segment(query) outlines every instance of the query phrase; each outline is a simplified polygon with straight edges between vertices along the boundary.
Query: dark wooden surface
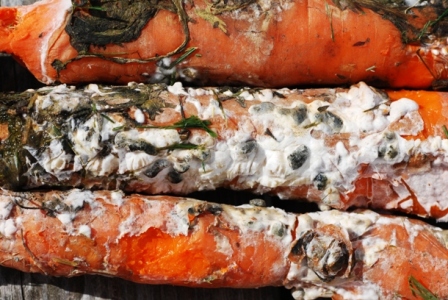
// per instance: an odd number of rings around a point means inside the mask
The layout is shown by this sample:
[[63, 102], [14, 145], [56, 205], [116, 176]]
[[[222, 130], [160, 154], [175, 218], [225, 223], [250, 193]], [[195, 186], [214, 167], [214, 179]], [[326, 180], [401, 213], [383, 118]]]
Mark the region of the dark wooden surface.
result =
[[30, 88], [37, 88], [43, 85], [35, 79], [27, 70], [16, 62], [10, 57], [6, 55], [0, 54], [0, 91], [4, 92], [15, 91], [23, 91]]
[[98, 276], [83, 276], [72, 278], [60, 278], [44, 276], [39, 274], [29, 274], [10, 269], [0, 268], [0, 299], [5, 300], [16, 300], [20, 299], [33, 300], [46, 299], [51, 300], [55, 299], [72, 300], [115, 299], [119, 300], [123, 299], [136, 300], [162, 299], [177, 300], [209, 300], [207, 299], [225, 300], [229, 299], [234, 300], [292, 299], [289, 292], [281, 288], [269, 287], [257, 289], [204, 289], [157, 285], [145, 285], [137, 284], [114, 278], [109, 278]]
[[[0, 267], [0, 300], [27, 300], [46, 299], [51, 300], [55, 299], [74, 300], [112, 299], [147, 300], [151, 299], [214, 300], [269, 300], [292, 299], [291, 292], [281, 287], [267, 287], [256, 289], [204, 289], [157, 285], [142, 285], [115, 278], [110, 278], [99, 276], [82, 276], [71, 278], [60, 278], [41, 275], [23, 273], [12, 269]], [[27, 70], [15, 62], [11, 57], [0, 55], [0, 91], [7, 92], [12, 91], [19, 92], [31, 88], [37, 88], [42, 86]], [[201, 199], [230, 204], [240, 204], [247, 203], [253, 196], [247, 193], [242, 193], [222, 190], [215, 192], [197, 193], [191, 196]], [[308, 209], [309, 205], [305, 205], [301, 208]], [[278, 204], [288, 206], [287, 202]], [[267, 198], [268, 202], [273, 201]]]

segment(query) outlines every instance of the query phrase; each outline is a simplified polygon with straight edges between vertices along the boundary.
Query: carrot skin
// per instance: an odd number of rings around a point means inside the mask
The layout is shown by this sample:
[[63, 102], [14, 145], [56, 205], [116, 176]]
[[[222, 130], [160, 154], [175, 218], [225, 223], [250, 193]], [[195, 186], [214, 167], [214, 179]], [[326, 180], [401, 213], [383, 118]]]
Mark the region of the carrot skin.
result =
[[[237, 10], [236, 15], [225, 12], [216, 16], [226, 25], [226, 32], [213, 26], [198, 12], [207, 10], [206, 2], [199, 0], [193, 6], [185, 5], [185, 13], [194, 21], [188, 23], [190, 37], [184, 50], [194, 46], [197, 50], [176, 67], [177, 78], [203, 85], [245, 84], [267, 87], [276, 87], [300, 85], [335, 85], [355, 83], [361, 80], [375, 84], [392, 87], [427, 88], [434, 82], [446, 79], [448, 73], [444, 69], [444, 55], [431, 52], [431, 45], [407, 45], [402, 43], [402, 33], [389, 21], [368, 9], [364, 9], [362, 14], [348, 9], [342, 10], [332, 4], [314, 0], [292, 2], [286, 5], [273, 1], [269, 7], [258, 8], [251, 6], [246, 9]], [[162, 9], [150, 20], [136, 40], [116, 45], [110, 44], [103, 47], [91, 46], [87, 54], [80, 53], [70, 45], [70, 37], [64, 29], [73, 8], [69, 0], [59, 1], [49, 0], [36, 3], [32, 8], [20, 7], [20, 20], [4, 40], [10, 44], [1, 47], [0, 51], [11, 53], [25, 64], [38, 79], [47, 84], [55, 82], [76, 83], [97, 82], [126, 83], [130, 81], [145, 82], [153, 80], [161, 80], [160, 61], [153, 59], [170, 52], [182, 45], [186, 35], [177, 14]], [[418, 17], [411, 20], [419, 30], [428, 22], [438, 18], [433, 6], [426, 9], [411, 9]], [[124, 59], [151, 60], [147, 62], [119, 63], [107, 60], [113, 57]], [[63, 64], [58, 73], [52, 64], [56, 62]], [[50, 15], [55, 21], [40, 20]], [[259, 13], [264, 17], [254, 19], [253, 15]], [[173, 60], [179, 57], [183, 51], [172, 56]], [[443, 44], [433, 52], [442, 52]], [[91, 52], [103, 57], [90, 57]], [[283, 7], [278, 10], [271, 7]]]
[[444, 231], [417, 221], [399, 217], [383, 216], [367, 211], [348, 213], [332, 211], [295, 215], [273, 208], [256, 207], [249, 205], [236, 207], [184, 198], [161, 196], [124, 195], [117, 191], [92, 191], [70, 190], [63, 192], [58, 191], [23, 193], [1, 192], [0, 255], [2, 265], [28, 272], [37, 272], [54, 276], [75, 276], [85, 274], [96, 274], [119, 277], [146, 284], [169, 284], [205, 287], [258, 287], [270, 285], [284, 285], [298, 293], [322, 295], [361, 297], [368, 295], [383, 299], [392, 299], [398, 294], [406, 298], [412, 295], [407, 279], [412, 276], [442, 299], [448, 295], [446, 272], [448, 253]]

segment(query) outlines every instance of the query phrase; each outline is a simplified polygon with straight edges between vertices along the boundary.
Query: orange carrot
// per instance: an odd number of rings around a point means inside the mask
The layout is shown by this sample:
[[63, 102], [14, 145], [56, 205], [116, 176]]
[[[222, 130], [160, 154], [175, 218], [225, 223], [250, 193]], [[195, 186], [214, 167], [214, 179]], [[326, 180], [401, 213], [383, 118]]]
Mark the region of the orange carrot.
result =
[[448, 220], [448, 206], [444, 187], [447, 180], [448, 138], [444, 132], [447, 116], [448, 93], [412, 91], [390, 92], [391, 97], [362, 83], [349, 89], [272, 90], [207, 88], [203, 89], [184, 89], [180, 83], [171, 86], [130, 84], [126, 87], [111, 87], [92, 84], [83, 89], [74, 89], [63, 85], [17, 94], [3, 94], [0, 112], [0, 185], [5, 188], [20, 190], [45, 187], [80, 187], [92, 189], [121, 189], [128, 192], [184, 194], [223, 187], [239, 190], [249, 190], [259, 194], [270, 193], [285, 199], [306, 198], [322, 206], [346, 210], [352, 207], [369, 207], [377, 209], [398, 210], [444, 221]]
[[45, 83], [64, 82], [68, 83], [99, 82], [126, 83], [130, 81], [155, 82], [180, 79], [198, 84], [245, 84], [269, 87], [300, 85], [335, 85], [355, 83], [361, 80], [377, 85], [393, 87], [426, 88], [432, 85], [439, 88], [446, 86], [448, 75], [446, 70], [448, 50], [444, 21], [447, 14], [442, 3], [409, 5], [402, 1], [350, 1], [348, 5], [343, 1], [286, 1], [273, 0], [259, 3], [253, 0], [237, 1], [213, 1], [201, 0], [185, 3], [179, 0], [163, 1], [151, 6], [145, 1], [109, 1], [93, 5], [88, 1], [44, 0], [32, 5], [14, 8], [0, 8], [0, 51], [9, 53], [25, 64], [38, 79]]
[[345, 299], [392, 299], [398, 295], [404, 298], [412, 297], [411, 279], [442, 299], [448, 296], [446, 269], [448, 265], [448, 250], [445, 246], [446, 236], [442, 230], [406, 218], [381, 216], [369, 211], [350, 213], [332, 211], [295, 215], [278, 209], [246, 205], [237, 207], [169, 196], [125, 196], [120, 192], [70, 190], [65, 192], [12, 193], [2, 190], [0, 198], [0, 260], [2, 265], [28, 272], [36, 272], [56, 276], [74, 276], [84, 274], [97, 274], [119, 277], [141, 283], [156, 284], [169, 284], [206, 287], [257, 287], [282, 284], [293, 289], [295, 295], [334, 296], [341, 296]]

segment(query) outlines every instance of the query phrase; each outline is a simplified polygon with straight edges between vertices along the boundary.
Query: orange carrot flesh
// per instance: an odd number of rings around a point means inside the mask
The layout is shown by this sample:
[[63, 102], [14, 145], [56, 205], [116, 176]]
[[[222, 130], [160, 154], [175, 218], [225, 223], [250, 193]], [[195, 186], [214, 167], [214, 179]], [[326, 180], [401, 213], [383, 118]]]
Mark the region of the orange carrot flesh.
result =
[[17, 9], [15, 8], [1, 8], [0, 11], [0, 49], [2, 49], [6, 52], [10, 52], [9, 47], [9, 39], [8, 37], [11, 32], [12, 28], [17, 25], [17, 18], [16, 20], [17, 13]]
[[446, 94], [432, 91], [409, 91], [402, 90], [398, 91], [388, 91], [388, 94], [392, 100], [397, 100], [401, 98], [410, 98], [419, 104], [419, 112], [425, 124], [423, 131], [417, 136], [418, 138], [425, 139], [431, 136], [440, 136], [447, 138], [446, 134], [443, 131], [443, 126], [447, 123], [448, 109], [448, 98]]
[[[258, 7], [252, 6], [232, 12], [225, 12], [215, 15], [207, 11], [211, 4], [198, 0], [192, 6], [185, 4], [185, 12], [194, 22], [188, 22], [188, 38], [178, 14], [162, 9], [148, 22], [136, 40], [103, 47], [90, 46], [87, 54], [78, 53], [70, 44], [70, 37], [64, 29], [73, 7], [69, 1], [49, 1], [38, 3], [24, 15], [22, 20], [8, 37], [9, 46], [0, 49], [12, 53], [26, 64], [32, 73], [43, 82], [50, 83], [55, 81], [71, 83], [91, 82], [98, 81], [103, 82], [126, 83], [130, 81], [146, 82], [155, 79], [154, 75], [163, 76], [156, 62], [163, 55], [176, 50], [187, 39], [184, 50], [194, 46], [197, 50], [177, 66], [175, 77], [182, 73], [185, 80], [201, 84], [246, 84], [269, 87], [300, 85], [337, 85], [357, 82], [361, 80], [393, 87], [427, 88], [435, 81], [446, 79], [446, 72], [436, 73], [433, 69], [443, 63], [443, 56], [434, 56], [431, 51], [417, 51], [428, 48], [424, 45], [416, 47], [403, 44], [403, 33], [382, 16], [366, 8], [360, 13], [349, 9], [343, 10], [332, 4], [315, 0], [291, 2], [287, 5], [275, 2], [270, 3], [270, 7]], [[415, 8], [411, 9], [419, 17], [406, 20], [421, 30], [426, 23], [435, 19], [438, 14], [430, 7], [426, 9]], [[56, 18], [54, 22], [35, 21], [48, 15]], [[119, 59], [134, 59], [142, 61], [124, 63]], [[33, 55], [34, 49], [41, 49], [41, 56]], [[185, 52], [181, 51], [172, 56], [174, 60]], [[55, 68], [54, 62], [60, 64], [59, 75]], [[256, 13], [262, 13], [262, 18], [252, 18]], [[277, 11], [271, 7], [283, 7]], [[222, 26], [215, 29], [214, 23]], [[209, 18], [215, 18], [211, 25]]]
[[[167, 277], [174, 284], [187, 284], [191, 280], [203, 281], [202, 285], [206, 287], [218, 286], [222, 284], [238, 287], [252, 287], [260, 285], [279, 285], [280, 281], [274, 282], [266, 270], [266, 266], [271, 266], [276, 263], [282, 254], [276, 246], [267, 241], [263, 241], [263, 236], [253, 236], [262, 244], [246, 245], [242, 240], [238, 233], [219, 230], [215, 231], [211, 234], [206, 232], [212, 227], [213, 216], [202, 218], [200, 229], [193, 234], [188, 236], [173, 237], [157, 230], [151, 229], [137, 237], [126, 237], [122, 238], [122, 244], [125, 249], [120, 255], [126, 257], [125, 261], [120, 262], [126, 269], [134, 274], [133, 279], [137, 281], [143, 280], [145, 274], [159, 274], [161, 283]], [[233, 242], [231, 246], [234, 250], [234, 254], [231, 258], [215, 250], [217, 247], [215, 238], [216, 235]], [[251, 261], [253, 257], [257, 257], [256, 261]], [[210, 270], [214, 271], [210, 275]], [[224, 279], [219, 280], [220, 276]], [[255, 279], [256, 283], [252, 283]]]
[[2, 29], [10, 29], [15, 26], [17, 25], [17, 17], [16, 19], [17, 13], [17, 8], [2, 8], [2, 10], [0, 10], [0, 25]]

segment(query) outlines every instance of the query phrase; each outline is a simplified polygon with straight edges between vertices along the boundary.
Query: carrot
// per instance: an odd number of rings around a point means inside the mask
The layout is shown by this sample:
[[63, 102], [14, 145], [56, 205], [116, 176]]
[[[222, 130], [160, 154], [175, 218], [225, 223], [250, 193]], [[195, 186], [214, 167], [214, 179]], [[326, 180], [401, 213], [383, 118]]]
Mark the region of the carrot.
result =
[[[48, 192], [9, 194], [5, 192], [2, 196], [3, 212], [10, 215], [2, 220], [2, 262], [5, 266], [12, 267], [28, 272], [38, 272], [55, 276], [73, 276], [83, 274], [97, 274], [120, 277], [140, 283], [164, 284], [211, 287], [227, 286], [236, 287], [250, 287], [272, 285], [280, 285], [287, 272], [287, 250], [291, 241], [291, 230], [295, 221], [294, 217], [276, 209], [264, 209], [266, 216], [260, 215], [257, 222], [257, 208], [245, 209], [249, 215], [245, 220], [232, 219], [241, 215], [240, 209], [183, 198], [161, 197], [124, 196], [122, 192], [96, 192], [72, 190], [67, 192]], [[280, 234], [263, 226], [279, 226]], [[247, 224], [239, 228], [245, 222], [254, 222], [253, 227]], [[279, 220], [268, 220], [269, 215]], [[275, 267], [266, 269], [266, 264]]]
[[118, 191], [96, 191], [69, 190], [64, 192], [53, 191], [28, 193], [1, 192], [0, 260], [2, 265], [28, 272], [37, 272], [54, 276], [75, 276], [83, 274], [101, 274], [149, 284], [169, 284], [206, 287], [258, 287], [270, 285], [283, 285], [294, 289], [294, 293], [341, 296], [347, 298], [378, 299], [391, 299], [398, 295], [411, 299], [412, 288], [407, 281], [411, 278], [442, 299], [448, 296], [446, 269], [448, 262], [448, 251], [445, 245], [445, 232], [420, 222], [398, 217], [385, 217], [369, 211], [350, 213], [332, 211], [295, 215], [278, 209], [245, 205], [236, 207], [184, 198], [157, 196], [124, 195]]
[[153, 82], [183, 80], [198, 84], [231, 84], [276, 87], [299, 85], [337, 85], [355, 83], [362, 80], [376, 85], [414, 88], [445, 87], [448, 74], [446, 70], [447, 44], [444, 23], [447, 12], [441, 3], [410, 6], [403, 1], [370, 1], [358, 0], [349, 2], [312, 0], [287, 2], [275, 0], [261, 3], [252, 0], [215, 2], [200, 0], [186, 3], [176, 0], [161, 2], [153, 6], [139, 1], [114, 1], [92, 4], [88, 1], [46, 0], [27, 6], [12, 8], [0, 8], [0, 51], [12, 54], [20, 61], [41, 81], [48, 84], [56, 82], [74, 83], [99, 82], [126, 83], [130, 81]]
[[92, 84], [83, 89], [74, 89], [64, 85], [16, 94], [3, 94], [0, 109], [0, 154], [0, 186], [17, 191], [45, 187], [79, 187], [91, 189], [113, 189], [150, 194], [186, 194], [200, 190], [210, 190], [220, 187], [251, 191], [259, 194], [270, 193], [285, 199], [306, 198], [322, 206], [346, 210], [352, 207], [369, 207], [377, 209], [396, 210], [447, 221], [448, 205], [444, 193], [448, 139], [445, 133], [447, 93], [438, 92], [405, 91], [389, 92], [393, 100], [385, 93], [361, 83], [348, 89], [273, 90], [212, 88], [185, 90], [180, 83], [171, 86], [156, 85], [100, 86]]

